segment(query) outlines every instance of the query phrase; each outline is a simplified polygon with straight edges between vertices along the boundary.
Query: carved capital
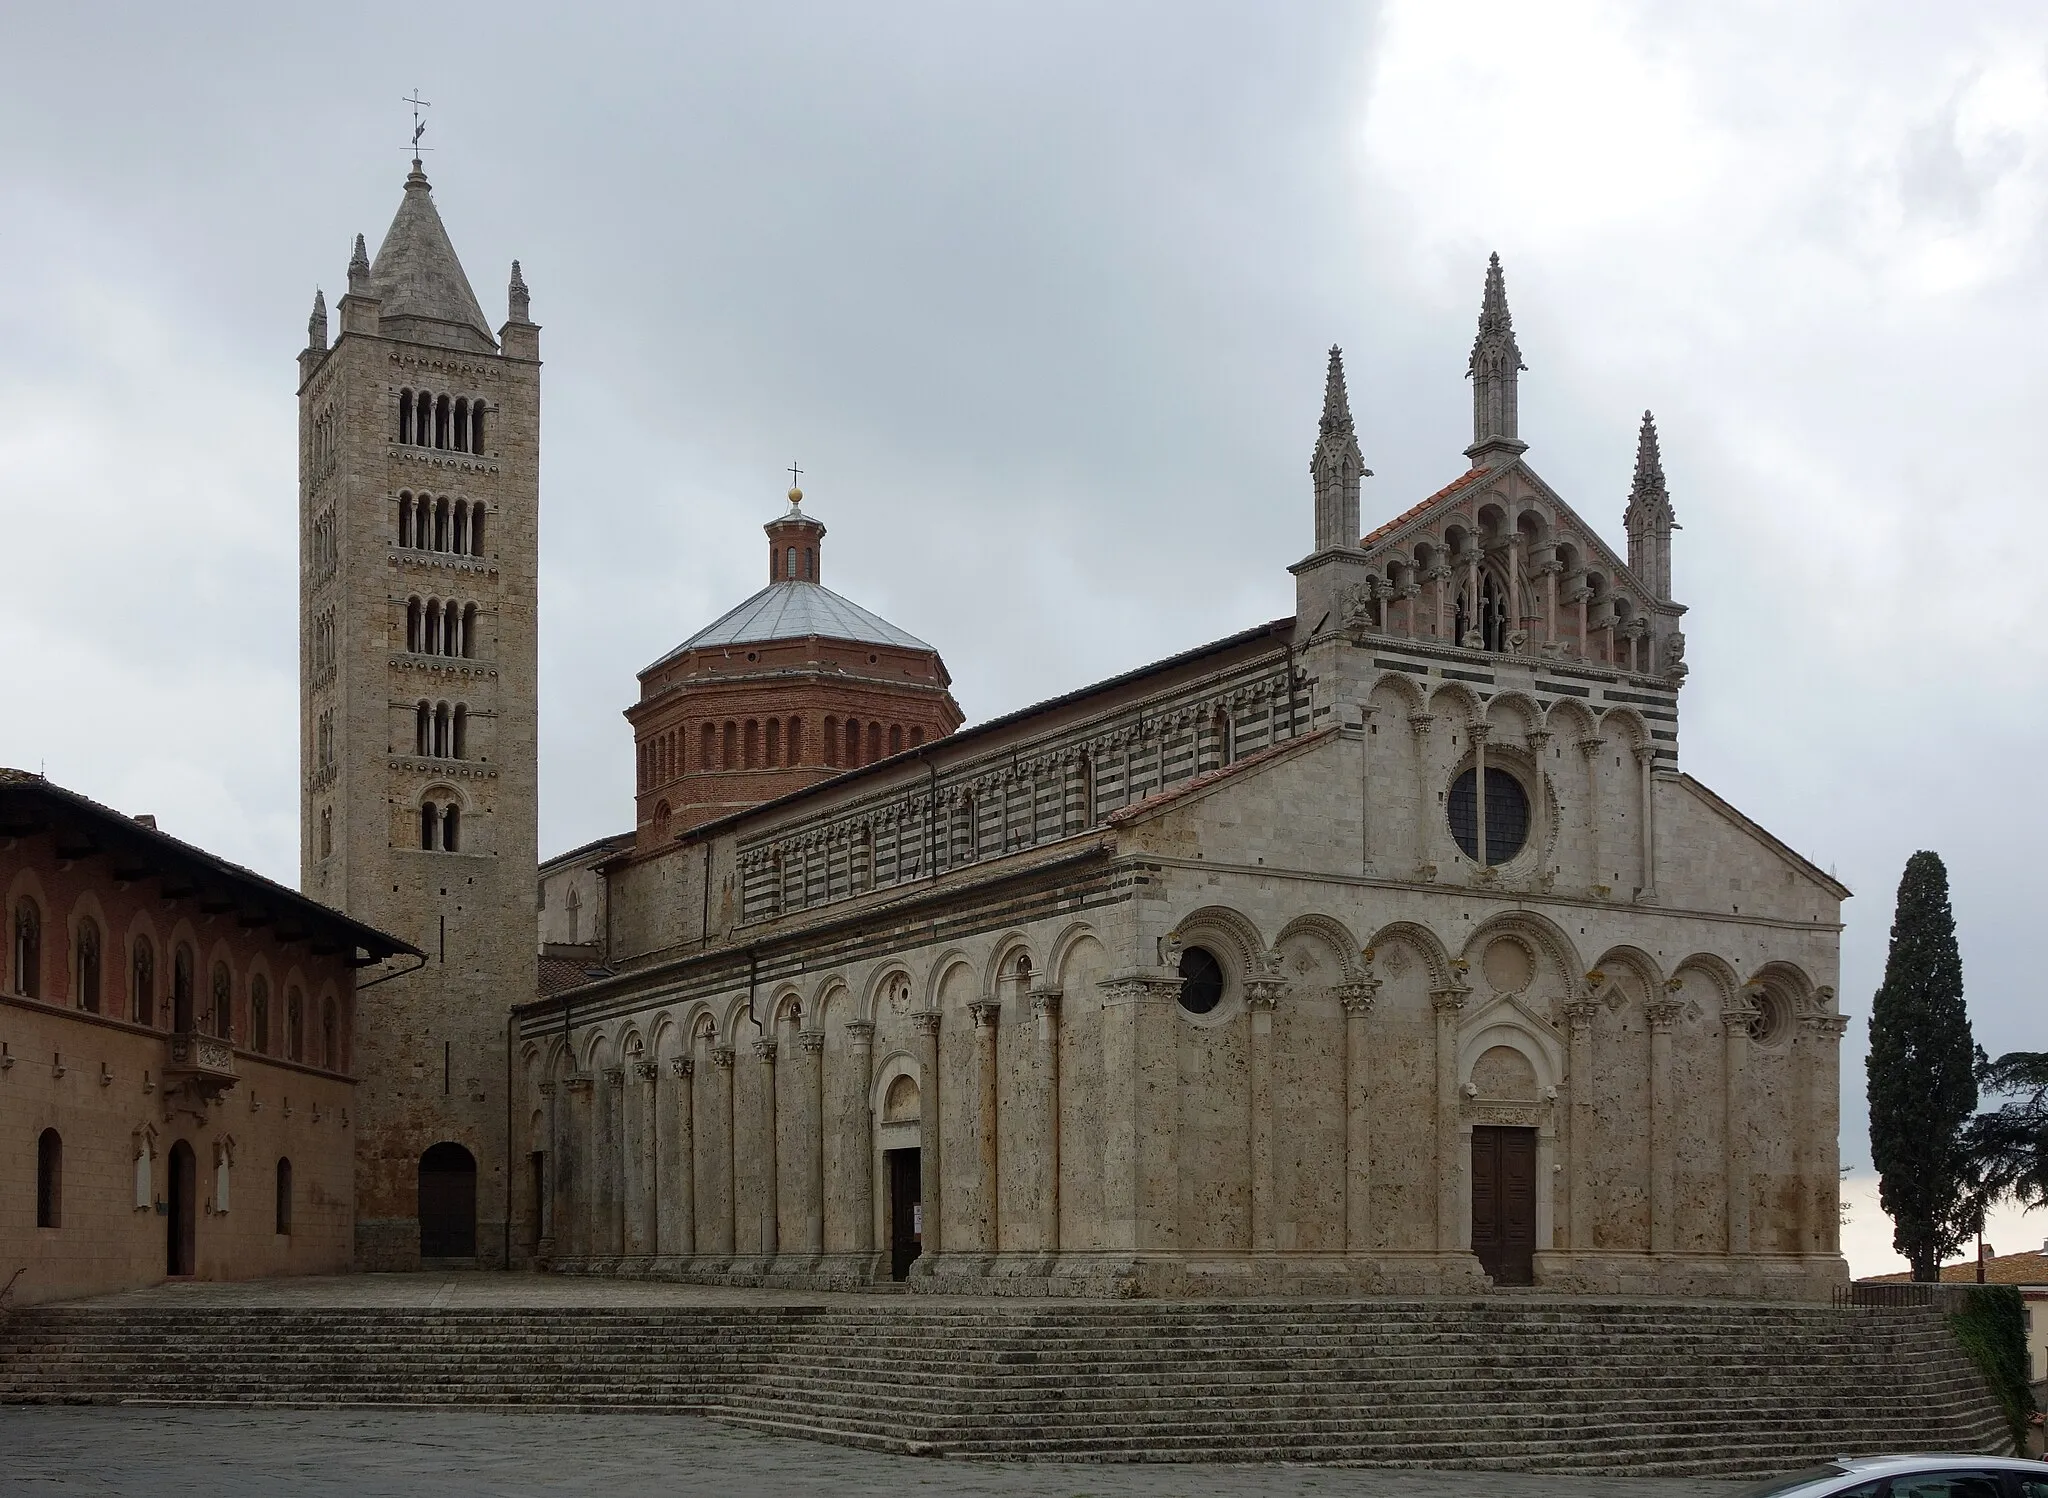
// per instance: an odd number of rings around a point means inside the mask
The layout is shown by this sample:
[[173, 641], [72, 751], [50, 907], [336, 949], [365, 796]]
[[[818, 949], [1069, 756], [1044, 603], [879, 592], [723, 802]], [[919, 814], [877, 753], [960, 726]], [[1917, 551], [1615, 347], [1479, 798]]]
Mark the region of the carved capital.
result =
[[921, 1036], [936, 1037], [940, 1028], [942, 1017], [942, 1011], [935, 1009], [922, 1009], [913, 1012], [911, 1016], [913, 1026]]
[[1431, 990], [1430, 997], [1433, 1009], [1441, 1016], [1447, 1014], [1455, 1016], [1465, 1004], [1471, 991], [1468, 986], [1453, 985]]
[[693, 1076], [694, 1068], [693, 1058], [688, 1054], [682, 1054], [670, 1058], [670, 1068], [672, 1073], [678, 1080], [687, 1080]]
[[778, 1047], [776, 1039], [764, 1037], [753, 1041], [752, 1046], [753, 1052], [759, 1061], [772, 1066], [776, 1059]]
[[736, 1060], [736, 1049], [729, 1045], [720, 1045], [711, 1048], [710, 1057], [715, 1067], [728, 1072], [734, 1067]]
[[797, 1040], [800, 1047], [806, 1055], [820, 1055], [825, 1045], [825, 1032], [821, 1029], [816, 1030], [800, 1030], [797, 1035]]
[[1526, 736], [1527, 747], [1532, 754], [1540, 755], [1543, 749], [1547, 747], [1552, 736], [1551, 731], [1543, 729], [1533, 729], [1528, 732]]
[[1587, 997], [1568, 1001], [1561, 1007], [1569, 1027], [1574, 1034], [1589, 1032], [1598, 1015], [1601, 1006], [1597, 1000]]
[[1574, 746], [1583, 756], [1590, 758], [1602, 751], [1605, 746], [1603, 739], [1596, 737], [1582, 737], [1574, 741]]
[[[554, 1081], [544, 1081], [538, 1084], [538, 1091], [543, 1098], [551, 1099], [556, 1095], [557, 1085]], [[252, 1112], [255, 1105], [252, 1096]]]
[[643, 1059], [636, 1062], [633, 1068], [634, 1074], [644, 1082], [652, 1083], [658, 1080], [659, 1068], [657, 1061]]
[[1426, 737], [1434, 721], [1433, 715], [1425, 711], [1418, 711], [1407, 714], [1407, 721], [1413, 734], [1419, 738]]
[[1061, 989], [1054, 987], [1040, 987], [1031, 989], [1028, 996], [1030, 1000], [1034, 1016], [1040, 1018], [1057, 1018], [1063, 995]]
[[1654, 744], [1641, 744], [1633, 746], [1632, 750], [1634, 757], [1640, 765], [1649, 765], [1654, 759], [1657, 751]]
[[1474, 722], [1466, 725], [1466, 729], [1468, 736], [1475, 747], [1482, 746], [1490, 739], [1493, 725], [1483, 722]]
[[871, 1048], [876, 1026], [872, 1021], [862, 1020], [847, 1021], [844, 1027], [851, 1043], [857, 1049]]
[[975, 1029], [994, 1029], [999, 1021], [1002, 1007], [1000, 999], [982, 998], [970, 1002], [969, 1009]]
[[1285, 980], [1269, 977], [1250, 977], [1245, 980], [1245, 1005], [1249, 1011], [1271, 1013], [1286, 988]]
[[1655, 999], [1644, 1004], [1645, 1013], [1653, 1033], [1669, 1033], [1684, 1010], [1683, 1006], [1674, 999]]
[[1376, 977], [1369, 976], [1362, 979], [1338, 985], [1335, 991], [1339, 1003], [1348, 1017], [1363, 1018], [1369, 1014], [1375, 1002], [1381, 980]]
[[1814, 1030], [1817, 1035], [1831, 1041], [1840, 1041], [1845, 1034], [1850, 1022], [1847, 1016], [1822, 1014], [1807, 1016], [1803, 1022]]
[[565, 1085], [571, 1094], [586, 1095], [591, 1092], [593, 1085], [593, 1078], [587, 1073], [577, 1073], [566, 1079]]

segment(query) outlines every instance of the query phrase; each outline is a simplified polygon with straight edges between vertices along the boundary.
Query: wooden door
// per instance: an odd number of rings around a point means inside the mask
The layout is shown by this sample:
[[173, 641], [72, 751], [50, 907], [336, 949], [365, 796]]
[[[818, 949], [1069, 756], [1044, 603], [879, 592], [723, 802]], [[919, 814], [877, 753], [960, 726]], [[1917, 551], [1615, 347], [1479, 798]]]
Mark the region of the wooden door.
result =
[[921, 1254], [921, 1152], [918, 1148], [886, 1151], [888, 1183], [889, 1229], [892, 1279], [899, 1281], [906, 1279], [911, 1265]]
[[426, 1259], [474, 1257], [476, 1250], [475, 1215], [476, 1168], [474, 1158], [464, 1147], [453, 1143], [436, 1144], [422, 1155], [418, 1173], [418, 1208], [421, 1258]]
[[1472, 1135], [1472, 1249], [1496, 1285], [1533, 1285], [1536, 1189], [1536, 1129], [1515, 1127], [1475, 1126]]
[[196, 1274], [196, 1159], [190, 1144], [180, 1139], [170, 1150], [167, 1186], [167, 1275], [190, 1276]]

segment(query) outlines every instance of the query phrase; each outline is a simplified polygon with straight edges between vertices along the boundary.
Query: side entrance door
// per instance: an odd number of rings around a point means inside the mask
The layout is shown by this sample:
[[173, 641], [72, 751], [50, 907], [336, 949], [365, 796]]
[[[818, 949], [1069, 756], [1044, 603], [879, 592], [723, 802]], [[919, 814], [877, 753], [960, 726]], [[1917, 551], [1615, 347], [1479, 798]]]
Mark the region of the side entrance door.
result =
[[912, 1148], [886, 1151], [888, 1183], [889, 1233], [892, 1279], [899, 1281], [906, 1279], [911, 1265], [921, 1254], [921, 1150]]
[[418, 1210], [421, 1258], [428, 1259], [473, 1257], [476, 1252], [475, 1210], [476, 1163], [469, 1151], [458, 1143], [446, 1142], [434, 1145], [422, 1155], [418, 1170]]
[[1472, 1249], [1496, 1285], [1533, 1285], [1533, 1255], [1535, 1244], [1536, 1165], [1536, 1129], [1521, 1127], [1475, 1126], [1472, 1133]]

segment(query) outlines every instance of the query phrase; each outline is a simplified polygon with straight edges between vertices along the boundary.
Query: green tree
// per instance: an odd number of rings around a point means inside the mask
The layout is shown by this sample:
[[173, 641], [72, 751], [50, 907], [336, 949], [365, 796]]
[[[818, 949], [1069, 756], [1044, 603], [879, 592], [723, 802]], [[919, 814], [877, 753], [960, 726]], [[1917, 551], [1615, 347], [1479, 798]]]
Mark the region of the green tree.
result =
[[1985, 1206], [2008, 1196], [2026, 1209], [2048, 1206], [2048, 1053], [2012, 1052], [1991, 1061], [1979, 1058], [1978, 1079], [1981, 1090], [2009, 1098], [2001, 1107], [1976, 1116], [1965, 1129], [1964, 1140]]
[[1867, 1071], [1871, 1149], [1880, 1180], [1880, 1201], [1894, 1223], [1894, 1247], [1909, 1261], [1914, 1280], [1935, 1280], [1941, 1263], [1982, 1226], [1982, 1207], [1964, 1131], [1977, 1106], [1976, 1053], [1964, 1000], [1962, 972], [1945, 867], [1937, 854], [1920, 850], [1908, 860], [1900, 883], [1884, 980], [1873, 1003]]

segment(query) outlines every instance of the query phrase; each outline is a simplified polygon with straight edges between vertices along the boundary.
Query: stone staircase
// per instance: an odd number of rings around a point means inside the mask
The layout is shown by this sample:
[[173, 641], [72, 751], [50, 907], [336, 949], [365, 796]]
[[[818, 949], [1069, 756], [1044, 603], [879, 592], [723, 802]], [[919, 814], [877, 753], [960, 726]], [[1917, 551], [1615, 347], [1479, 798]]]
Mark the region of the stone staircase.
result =
[[462, 1309], [46, 1306], [15, 1314], [0, 1340], [0, 1401], [693, 1412], [765, 1431], [920, 1455], [1108, 1461], [1270, 1460], [1475, 1467], [1561, 1473], [1739, 1476], [1777, 1471], [1835, 1453], [1918, 1449], [2005, 1450], [2005, 1427], [1983, 1381], [1934, 1312], [1720, 1304], [1535, 1300], [1162, 1303], [951, 1303], [913, 1296], [878, 1304], [850, 1297], [823, 1304]]

